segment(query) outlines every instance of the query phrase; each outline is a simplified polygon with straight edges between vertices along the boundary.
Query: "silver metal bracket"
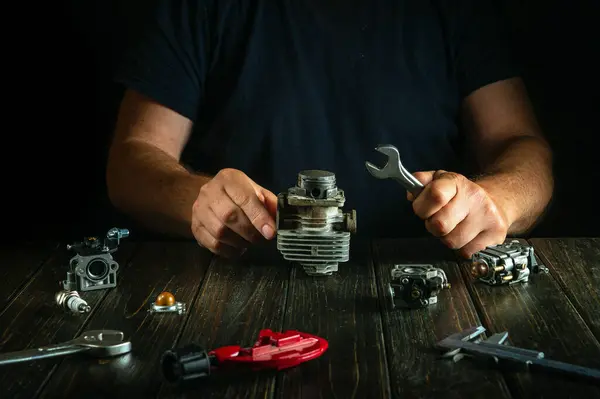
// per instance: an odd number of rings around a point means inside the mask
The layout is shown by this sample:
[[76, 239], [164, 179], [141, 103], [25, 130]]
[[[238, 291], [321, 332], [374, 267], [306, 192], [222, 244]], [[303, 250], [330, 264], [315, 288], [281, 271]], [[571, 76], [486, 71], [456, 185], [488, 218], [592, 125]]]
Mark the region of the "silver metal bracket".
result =
[[153, 313], [177, 313], [181, 315], [186, 313], [186, 307], [185, 303], [177, 302], [173, 305], [169, 306], [161, 306], [154, 304], [156, 303], [151, 303], [148, 312]]

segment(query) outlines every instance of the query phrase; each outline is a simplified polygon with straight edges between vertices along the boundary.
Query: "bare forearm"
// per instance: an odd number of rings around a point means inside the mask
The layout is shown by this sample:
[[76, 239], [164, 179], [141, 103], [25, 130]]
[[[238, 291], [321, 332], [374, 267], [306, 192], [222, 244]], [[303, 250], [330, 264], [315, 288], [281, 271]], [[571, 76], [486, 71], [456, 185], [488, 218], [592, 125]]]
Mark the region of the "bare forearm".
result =
[[201, 186], [210, 180], [210, 177], [196, 175], [189, 172], [175, 159], [154, 146], [138, 141], [131, 141], [120, 145], [115, 149], [111, 149], [107, 171], [107, 182], [109, 195], [112, 202], [117, 208], [137, 219], [149, 228], [163, 233], [192, 238], [191, 225], [192, 206], [198, 195]]
[[552, 170], [552, 153], [546, 142], [534, 137], [521, 137], [508, 142], [489, 163], [484, 163], [482, 177], [476, 179], [477, 183], [485, 189], [500, 206], [506, 214], [509, 224], [508, 234], [512, 235], [525, 233], [532, 228], [543, 213], [552, 197], [554, 185]]

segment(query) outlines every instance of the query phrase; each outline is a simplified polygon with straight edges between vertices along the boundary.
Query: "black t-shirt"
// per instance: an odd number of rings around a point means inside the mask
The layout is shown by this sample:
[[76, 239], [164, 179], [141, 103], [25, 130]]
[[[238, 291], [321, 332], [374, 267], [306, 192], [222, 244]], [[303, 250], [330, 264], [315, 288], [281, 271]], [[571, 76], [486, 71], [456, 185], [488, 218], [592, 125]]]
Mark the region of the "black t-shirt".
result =
[[348, 2], [329, 0], [158, 0], [144, 24], [142, 37], [127, 53], [125, 62], [117, 77], [118, 81], [194, 121], [194, 133], [183, 154], [183, 163], [196, 170], [213, 174], [226, 167], [242, 170], [258, 183], [276, 194], [294, 185], [299, 171], [306, 169], [323, 169], [336, 173], [338, 186], [346, 192], [346, 209], [357, 209], [359, 235], [386, 236], [427, 235], [422, 223], [413, 213], [404, 188], [392, 180], [377, 180], [368, 173], [363, 162], [368, 160], [383, 165], [385, 157], [373, 150], [379, 144], [393, 144], [399, 149], [403, 164], [409, 171], [446, 169], [460, 172], [462, 167], [460, 152], [463, 141], [458, 124], [458, 115], [462, 99], [477, 88], [519, 74], [509, 48], [509, 34], [489, 0], [356, 0]]

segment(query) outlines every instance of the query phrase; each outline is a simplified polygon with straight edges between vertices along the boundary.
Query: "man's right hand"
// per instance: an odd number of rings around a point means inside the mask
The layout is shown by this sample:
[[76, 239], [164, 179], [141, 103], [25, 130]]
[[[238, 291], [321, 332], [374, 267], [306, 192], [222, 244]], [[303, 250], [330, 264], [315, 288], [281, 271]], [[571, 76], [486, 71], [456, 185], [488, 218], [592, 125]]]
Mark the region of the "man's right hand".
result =
[[253, 181], [241, 171], [233, 169], [223, 169], [208, 182], [202, 186], [192, 209], [192, 231], [197, 241], [212, 252], [223, 257], [232, 258], [242, 255], [251, 243], [255, 243], [263, 237], [271, 240], [275, 234], [275, 219], [277, 203], [277, 197], [271, 192], [265, 189]]

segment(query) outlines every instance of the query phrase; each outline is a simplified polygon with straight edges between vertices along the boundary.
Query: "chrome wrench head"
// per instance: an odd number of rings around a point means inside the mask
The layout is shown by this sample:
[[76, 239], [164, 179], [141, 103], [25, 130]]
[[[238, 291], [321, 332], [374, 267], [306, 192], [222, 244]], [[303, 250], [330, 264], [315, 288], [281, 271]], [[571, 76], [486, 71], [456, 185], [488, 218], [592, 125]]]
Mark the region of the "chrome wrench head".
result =
[[82, 353], [97, 357], [111, 357], [129, 353], [131, 350], [131, 342], [124, 340], [124, 335], [122, 332], [113, 330], [94, 330], [85, 332], [76, 338], [69, 341], [37, 348], [27, 349], [20, 351], [5, 353], [0, 353], [0, 365], [8, 365], [23, 362], [70, 355]]
[[400, 167], [400, 156], [398, 150], [394, 146], [388, 145], [382, 145], [375, 148], [375, 150], [385, 155], [387, 155], [388, 159], [387, 163], [381, 169], [370, 162], [365, 162], [368, 171], [376, 178], [381, 179], [393, 178], [401, 174]]
[[131, 352], [131, 341], [124, 341], [124, 332], [113, 330], [91, 330], [83, 333], [78, 337], [71, 341], [71, 345], [87, 348], [86, 353], [93, 356], [100, 357], [110, 357], [120, 355]]
[[392, 145], [381, 145], [375, 148], [375, 150], [385, 155], [387, 155], [388, 159], [387, 163], [381, 169], [370, 162], [365, 162], [365, 165], [370, 174], [376, 178], [381, 179], [385, 179], [390, 178], [396, 180], [406, 188], [406, 189], [414, 194], [418, 194], [423, 187], [422, 183], [419, 181], [402, 166], [398, 149]]

